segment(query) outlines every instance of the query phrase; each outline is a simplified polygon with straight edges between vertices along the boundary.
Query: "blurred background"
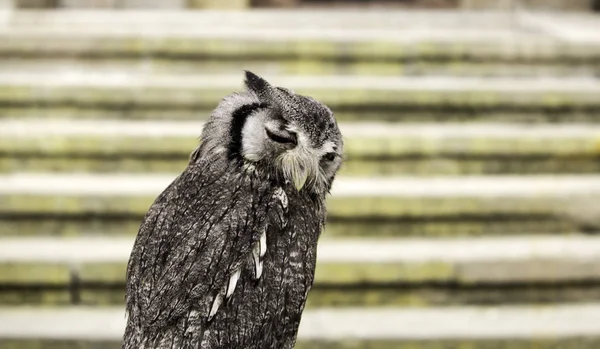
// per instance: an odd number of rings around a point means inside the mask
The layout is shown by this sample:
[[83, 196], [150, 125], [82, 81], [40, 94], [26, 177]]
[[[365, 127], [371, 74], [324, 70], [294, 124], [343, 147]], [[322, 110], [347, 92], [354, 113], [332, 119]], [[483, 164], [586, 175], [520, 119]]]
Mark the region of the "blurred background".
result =
[[189, 154], [198, 142], [202, 124], [223, 96], [242, 88], [243, 69], [251, 70], [277, 85], [316, 97], [333, 108], [345, 137], [347, 161], [329, 200], [329, 219], [321, 241], [316, 279], [301, 325], [298, 348], [449, 349], [600, 349], [600, 219], [600, 12], [598, 0], [0, 0], [0, 349], [119, 349], [124, 323], [124, 274], [132, 243], [143, 216], [152, 201], [186, 165]]

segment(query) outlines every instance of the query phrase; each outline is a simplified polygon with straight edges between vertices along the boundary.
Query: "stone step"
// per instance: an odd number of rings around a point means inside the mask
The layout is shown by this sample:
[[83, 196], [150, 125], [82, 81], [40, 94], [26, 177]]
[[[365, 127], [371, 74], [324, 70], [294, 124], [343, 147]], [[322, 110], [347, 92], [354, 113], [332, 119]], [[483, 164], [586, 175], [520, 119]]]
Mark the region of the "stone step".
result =
[[[354, 178], [339, 178], [335, 183], [328, 204], [328, 234], [346, 236], [465, 235], [562, 233], [566, 231], [594, 232], [598, 229], [597, 218], [600, 214], [593, 203], [600, 195], [600, 177], [592, 175], [566, 176], [493, 176]], [[0, 235], [15, 235], [103, 233], [128, 234], [134, 233], [152, 201], [175, 178], [175, 174], [132, 175], [128, 174], [24, 174], [0, 175]]]
[[[361, 347], [377, 349], [397, 348], [402, 349], [416, 348], [431, 349], [450, 348], [545, 349], [557, 348], [570, 349], [596, 349], [600, 344], [600, 305], [593, 304], [565, 305], [538, 308], [529, 306], [507, 307], [447, 307], [427, 309], [334, 309], [308, 310], [304, 312], [299, 331], [297, 349], [347, 349]], [[40, 308], [3, 308], [0, 312], [0, 345], [7, 348], [38, 349], [76, 348], [87, 349], [119, 349], [125, 325], [124, 309], [120, 308], [86, 308], [75, 307], [66, 309]]]
[[[525, 120], [553, 120], [572, 121], [582, 119], [594, 120], [600, 113], [600, 101], [597, 97], [600, 92], [600, 82], [593, 78], [545, 78], [527, 79], [505, 78], [331, 76], [264, 76], [274, 84], [294, 89], [299, 93], [313, 96], [331, 107], [337, 113], [339, 121], [372, 120], [444, 120], [448, 121], [476, 119], [490, 120], [511, 118]], [[0, 75], [0, 112], [6, 118], [13, 110], [35, 112], [39, 118], [51, 114], [52, 110], [70, 113], [80, 118], [92, 116], [101, 110], [103, 116], [127, 117], [196, 118], [200, 115], [208, 115], [222, 97], [243, 88], [242, 75], [193, 75], [180, 76], [170, 75], [69, 73], [34, 74], [15, 72]]]
[[54, 68], [85, 69], [94, 71], [135, 70], [145, 74], [156, 72], [205, 74], [220, 73], [249, 69], [271, 74], [291, 74], [444, 75], [525, 76], [548, 75], [596, 75], [600, 68], [596, 31], [600, 26], [600, 21], [592, 16], [582, 15], [558, 16], [549, 14], [437, 11], [317, 11], [313, 10], [298, 15], [290, 11], [200, 12], [163, 12], [159, 15], [146, 11], [53, 11], [49, 13], [30, 11], [18, 11], [6, 17], [0, 28], [0, 55], [3, 59], [2, 71], [46, 71]]
[[[342, 169], [342, 174], [352, 176], [386, 176], [406, 174], [423, 175], [493, 174], [600, 173], [598, 146], [600, 139], [600, 126], [593, 124], [541, 125], [506, 124], [396, 124], [374, 123], [342, 123], [340, 127], [345, 137], [346, 162]], [[46, 171], [61, 172], [77, 171], [84, 172], [177, 172], [186, 167], [191, 151], [197, 146], [203, 123], [199, 121], [157, 121], [38, 119], [19, 120], [11, 119], [0, 119], [0, 172]]]
[[123, 72], [134, 72], [139, 74], [210, 75], [228, 74], [245, 70], [273, 75], [360, 75], [383, 76], [427, 76], [492, 77], [517, 77], [521, 78], [545, 76], [572, 77], [576, 76], [580, 77], [600, 75], [600, 63], [583, 61], [568, 62], [510, 62], [461, 60], [457, 59], [448, 62], [418, 57], [390, 62], [372, 62], [358, 59], [348, 62], [324, 61], [308, 58], [285, 59], [274, 57], [266, 57], [247, 60], [245, 58], [222, 60], [217, 59], [202, 61], [187, 59], [163, 57], [52, 57], [48, 52], [37, 57], [3, 58], [0, 73], [23, 71], [42, 73], [49, 71], [74, 71], [78, 72], [93, 71], [97, 73], [112, 74]]
[[313, 10], [298, 15], [293, 11], [253, 11], [240, 13], [220, 12], [165, 12], [160, 14], [141, 11], [54, 11], [50, 13], [19, 11], [5, 18], [0, 34], [7, 40], [1, 40], [0, 56], [37, 56], [46, 54], [68, 56], [119, 56], [197, 58], [227, 58], [244, 56], [249, 60], [262, 57], [348, 61], [360, 60], [397, 61], [416, 59], [447, 61], [555, 61], [573, 61], [593, 63], [600, 53], [596, 32], [600, 27], [600, 20], [590, 15], [561, 16], [549, 14], [459, 12], [451, 11], [317, 11]]
[[[574, 235], [561, 237], [539, 236], [427, 239], [323, 239], [319, 246], [315, 283], [308, 306], [321, 307], [409, 305], [413, 306], [461, 304], [546, 303], [561, 301], [580, 302], [600, 300], [600, 238]], [[0, 238], [0, 304], [52, 304], [59, 305], [78, 304], [93, 305], [122, 304], [124, 297], [124, 281], [126, 265], [133, 243], [133, 237], [89, 237], [85, 238]]]
[[389, 61], [370, 61], [358, 58], [349, 61], [321, 60], [309, 57], [286, 58], [270, 57], [259, 57], [248, 59], [240, 54], [239, 58], [202, 60], [177, 57], [115, 57], [107, 56], [91, 57], [79, 56], [71, 57], [53, 56], [49, 53], [40, 53], [38, 57], [31, 53], [32, 57], [5, 57], [0, 68], [0, 73], [8, 73], [16, 71], [24, 71], [44, 74], [49, 71], [68, 71], [82, 73], [88, 71], [105, 74], [114, 74], [126, 72], [133, 72], [139, 74], [170, 74], [182, 76], [189, 75], [219, 75], [246, 70], [272, 75], [301, 75], [305, 76], [318, 75], [326, 76], [333, 75], [408, 76], [509, 77], [523, 78], [544, 76], [575, 77], [595, 76], [600, 75], [600, 64], [595, 61], [577, 60], [573, 59], [557, 62], [535, 61], [509, 62], [490, 59], [485, 61], [464, 58], [464, 61], [458, 58], [442, 60], [419, 56]]
[[[103, 9], [87, 10], [76, 9], [47, 11], [31, 10], [14, 10], [5, 21], [12, 28], [28, 28], [33, 29], [52, 28], [66, 30], [71, 28], [104, 29], [109, 30], [115, 28], [136, 32], [140, 29], [159, 31], [174, 31], [195, 28], [235, 28], [315, 30], [340, 29], [352, 23], [356, 27], [347, 29], [418, 30], [425, 32], [435, 23], [430, 30], [441, 29], [466, 29], [475, 30], [479, 33], [503, 29], [524, 30], [525, 28], [514, 25], [516, 20], [524, 26], [535, 26], [536, 21], [552, 20], [559, 29], [567, 26], [576, 20], [581, 24], [592, 25], [600, 21], [592, 15], [581, 14], [523, 13], [514, 14], [502, 11], [463, 11], [428, 9], [424, 10], [414, 9], [375, 8], [363, 9], [337, 8], [335, 10], [312, 8], [278, 9], [256, 8], [249, 11], [189, 11], [165, 10], [160, 12], [140, 9], [133, 11], [124, 11]], [[397, 40], [408, 39], [401, 36]], [[350, 40], [353, 35], [346, 35]]]

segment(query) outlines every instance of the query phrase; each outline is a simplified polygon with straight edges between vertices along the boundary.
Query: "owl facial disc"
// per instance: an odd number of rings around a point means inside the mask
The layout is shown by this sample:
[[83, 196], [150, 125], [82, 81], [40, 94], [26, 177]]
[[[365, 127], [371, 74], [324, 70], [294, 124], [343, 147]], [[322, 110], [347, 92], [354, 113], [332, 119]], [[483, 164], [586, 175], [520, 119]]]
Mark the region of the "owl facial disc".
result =
[[320, 193], [328, 191], [334, 176], [341, 164], [341, 155], [343, 151], [343, 142], [333, 114], [329, 108], [310, 97], [297, 94], [285, 88], [272, 86], [265, 80], [250, 72], [246, 72], [247, 102], [258, 107], [249, 112], [244, 121], [241, 134], [241, 154], [244, 160], [250, 164], [251, 168], [265, 171], [292, 184], [299, 191], [305, 189]]

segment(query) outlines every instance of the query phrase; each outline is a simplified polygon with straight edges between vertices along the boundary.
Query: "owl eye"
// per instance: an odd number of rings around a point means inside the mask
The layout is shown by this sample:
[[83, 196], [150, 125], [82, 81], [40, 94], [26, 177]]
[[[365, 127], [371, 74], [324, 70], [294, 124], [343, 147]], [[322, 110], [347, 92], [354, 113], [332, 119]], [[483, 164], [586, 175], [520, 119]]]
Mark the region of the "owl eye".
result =
[[274, 141], [280, 143], [284, 144], [297, 145], [297, 137], [296, 133], [283, 130], [272, 131], [267, 128], [265, 128], [266, 133], [269, 138]]
[[323, 155], [323, 159], [325, 159], [327, 161], [334, 161], [337, 156], [337, 154], [333, 152], [329, 152], [331, 153], [325, 153], [327, 154]]

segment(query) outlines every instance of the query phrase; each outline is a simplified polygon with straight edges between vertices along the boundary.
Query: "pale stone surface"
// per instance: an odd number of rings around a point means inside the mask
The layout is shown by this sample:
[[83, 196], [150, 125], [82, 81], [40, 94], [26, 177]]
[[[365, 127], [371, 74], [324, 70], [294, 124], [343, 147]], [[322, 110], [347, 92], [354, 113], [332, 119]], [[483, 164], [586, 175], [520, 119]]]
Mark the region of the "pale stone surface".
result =
[[[354, 122], [338, 124], [342, 133], [347, 138], [357, 137], [400, 138], [416, 138], [432, 140], [481, 139], [507, 139], [518, 140], [526, 139], [537, 142], [546, 141], [556, 142], [561, 140], [586, 139], [595, 140], [600, 138], [600, 124], [563, 124], [559, 125], [545, 124], [516, 124], [498, 123], [472, 124], [458, 123], [430, 124], [426, 123], [398, 123]], [[80, 119], [76, 120], [62, 119], [51, 120], [44, 118], [11, 119], [0, 119], [0, 136], [10, 138], [67, 137], [84, 136], [122, 137], [198, 137], [204, 125], [204, 121], [136, 120], [113, 119], [91, 120]]]
[[[515, 50], [529, 52], [553, 52], [558, 49], [564, 50], [564, 42], [583, 44], [599, 44], [600, 16], [590, 16], [585, 14], [539, 13], [528, 11], [509, 12], [505, 11], [486, 12], [472, 11], [403, 11], [391, 10], [384, 12], [377, 10], [365, 12], [356, 11], [278, 10], [228, 11], [176, 11], [165, 13], [161, 11], [52, 11], [48, 13], [29, 12], [17, 13], [12, 17], [10, 30], [3, 35], [16, 35], [18, 41], [25, 36], [54, 38], [57, 34], [72, 37], [126, 37], [132, 35], [148, 37], [211, 37], [217, 39], [246, 39], [283, 40], [314, 39], [324, 42], [359, 42], [386, 41], [407, 44], [417, 44], [423, 42], [476, 44], [500, 46], [507, 54]], [[220, 2], [215, 2], [220, 6], [229, 7]], [[79, 0], [62, 0], [74, 2]]]
[[[566, 236], [533, 236], [466, 238], [443, 238], [435, 239], [413, 238], [379, 240], [369, 239], [325, 239], [319, 244], [318, 261], [319, 265], [346, 263], [371, 264], [383, 266], [411, 268], [418, 269], [420, 265], [444, 265], [454, 271], [453, 278], [460, 282], [470, 283], [491, 282], [553, 281], [588, 280], [600, 277], [600, 237]], [[8, 238], [0, 239], [0, 263], [33, 263], [66, 264], [72, 266], [90, 263], [126, 263], [133, 245], [133, 237], [88, 237], [67, 239], [51, 238]]]
[[[335, 198], [353, 197], [358, 198], [372, 197], [385, 198], [477, 198], [498, 199], [502, 198], [515, 199], [546, 199], [552, 201], [564, 199], [574, 200], [588, 198], [592, 200], [600, 196], [600, 175], [569, 175], [559, 176], [547, 175], [525, 176], [490, 176], [456, 176], [422, 177], [405, 176], [378, 178], [341, 177], [334, 183], [331, 194]], [[118, 174], [29, 174], [16, 174], [0, 175], [0, 195], [42, 195], [81, 196], [92, 195], [100, 197], [108, 197], [116, 195], [145, 196], [157, 195], [177, 176], [173, 174], [154, 174], [140, 175]]]
[[[396, 92], [409, 91], [428, 91], [444, 93], [467, 92], [494, 92], [500, 94], [525, 95], [544, 94], [555, 92], [574, 95], [574, 97], [588, 95], [597, 96], [600, 92], [600, 81], [592, 77], [581, 77], [567, 78], [553, 77], [525, 78], [521, 79], [506, 77], [491, 78], [479, 77], [439, 77], [435, 76], [417, 77], [410, 76], [402, 77], [354, 76], [289, 76], [264, 77], [275, 85], [284, 86], [293, 89], [313, 89], [341, 91], [355, 89], [361, 89]], [[32, 74], [25, 72], [6, 72], [0, 76], [0, 85], [58, 87], [80, 86], [84, 88], [92, 87], [115, 88], [123, 87], [132, 88], [194, 88], [213, 89], [226, 88], [234, 90], [243, 88], [243, 79], [239, 74], [219, 75], [218, 79], [210, 75], [199, 75], [187, 76], [130, 74], [118, 72], [111, 74], [98, 74], [80, 71], [81, 72], [49, 72]]]
[[[561, 305], [542, 307], [520, 306], [494, 307], [449, 307], [422, 309], [368, 309], [330, 309], [308, 310], [304, 312], [299, 332], [299, 340], [366, 340], [373, 339], [386, 340], [424, 340], [469, 339], [477, 340], [498, 339], [560, 338], [586, 336], [593, 338], [600, 336], [600, 304], [580, 304], [578, 305]], [[126, 320], [124, 308], [92, 308], [78, 307], [54, 309], [0, 308], [0, 339], [10, 338], [15, 339], [30, 338], [64, 340], [102, 340], [119, 341], [122, 337]]]

